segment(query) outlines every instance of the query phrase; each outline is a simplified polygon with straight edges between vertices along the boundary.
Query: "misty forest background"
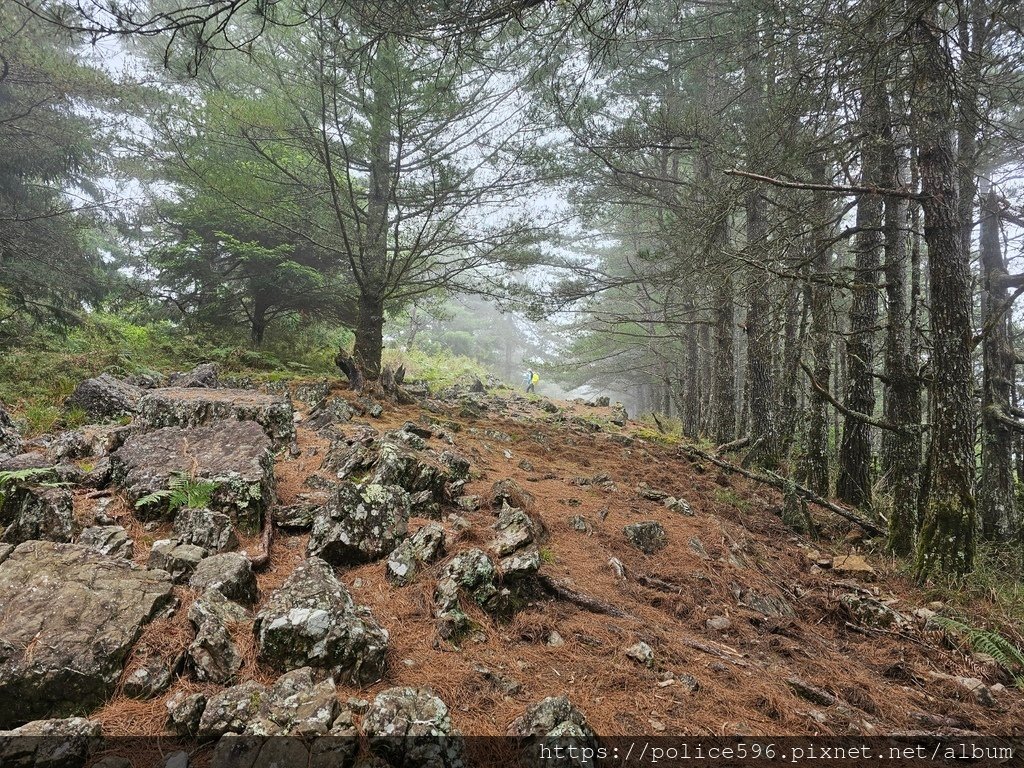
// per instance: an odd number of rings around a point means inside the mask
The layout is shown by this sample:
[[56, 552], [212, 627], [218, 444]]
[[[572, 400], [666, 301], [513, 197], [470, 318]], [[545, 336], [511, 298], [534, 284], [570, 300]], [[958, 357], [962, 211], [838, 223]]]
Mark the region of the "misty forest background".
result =
[[[75, 4], [52, 0], [6, 0], [0, 7], [0, 396], [35, 433], [80, 419], [59, 405], [77, 381], [100, 370], [137, 373], [210, 360], [257, 377], [339, 375], [334, 356], [342, 349], [366, 386], [400, 364], [435, 385], [491, 372], [518, 387], [526, 366], [538, 367], [546, 394], [608, 394], [655, 423], [663, 440], [695, 440], [740, 464], [855, 508], [887, 530], [887, 545], [921, 579], [997, 570], [1020, 587], [1024, 472], [1024, 390], [1020, 379], [1023, 210], [1021, 93], [1024, 88], [1024, 8], [1015, 0], [812, 2], [805, 0], [672, 1], [556, 0], [427, 3], [218, 0], [193, 7], [171, 0]], [[807, 521], [795, 503], [786, 512], [796, 529]]]

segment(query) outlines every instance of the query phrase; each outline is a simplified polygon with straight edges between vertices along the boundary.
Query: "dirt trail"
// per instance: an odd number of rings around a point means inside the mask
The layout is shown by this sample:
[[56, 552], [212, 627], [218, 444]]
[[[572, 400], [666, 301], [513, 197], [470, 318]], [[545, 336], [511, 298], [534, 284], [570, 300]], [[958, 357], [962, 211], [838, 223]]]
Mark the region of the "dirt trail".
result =
[[[416, 406], [388, 407], [381, 419], [358, 419], [340, 429], [350, 432], [367, 423], [382, 432], [427, 417], [447, 426], [459, 452], [471, 460], [473, 477], [465, 492], [488, 499], [495, 480], [514, 478], [535, 498], [532, 513], [542, 519], [550, 535], [542, 546], [542, 571], [625, 611], [625, 619], [598, 615], [561, 600], [538, 598], [505, 624], [478, 612], [470, 613], [481, 629], [456, 649], [439, 641], [432, 616], [432, 591], [441, 563], [427, 569], [404, 589], [388, 584], [381, 561], [342, 571], [338, 576], [392, 634], [388, 678], [364, 689], [339, 685], [338, 699], [365, 698], [394, 685], [428, 686], [450, 705], [455, 726], [467, 735], [504, 734], [510, 722], [540, 698], [565, 693], [582, 709], [598, 735], [663, 733], [697, 735], [874, 734], [967, 730], [1008, 735], [1024, 734], [1024, 698], [1010, 689], [996, 693], [994, 706], [983, 706], [959, 683], [934, 680], [932, 672], [997, 681], [990, 671], [914, 621], [903, 630], [879, 630], [853, 625], [838, 598], [852, 592], [877, 596], [908, 617], [928, 600], [884, 559], [868, 556], [879, 577], [871, 583], [854, 583], [816, 565], [816, 559], [852, 551], [852, 545], [820, 543], [789, 532], [776, 513], [782, 503], [776, 492], [681, 457], [675, 448], [637, 438], [635, 423], [621, 429], [607, 424], [608, 410], [558, 402], [561, 414], [551, 414], [518, 395], [496, 397], [481, 418], [427, 412]], [[166, 700], [180, 689], [199, 689], [183, 678], [161, 697], [140, 703], [119, 697], [94, 714], [109, 735], [162, 732]], [[277, 459], [278, 494], [282, 503], [292, 503], [309, 489], [302, 484], [317, 469], [328, 442], [298, 424], [299, 457]], [[259, 576], [260, 605], [304, 557], [306, 536], [277, 532], [270, 569]], [[622, 526], [649, 519], [663, 524], [669, 546], [650, 556], [628, 545]], [[478, 512], [460, 512], [472, 527], [448, 546], [449, 554], [489, 542], [494, 515], [486, 502]], [[640, 481], [687, 501], [695, 514], [686, 516], [637, 495]], [[640, 640], [654, 648], [654, 668], [644, 668], [623, 651]], [[519, 685], [507, 696], [480, 673], [482, 666]], [[249, 652], [241, 678], [274, 679]], [[795, 690], [801, 685], [826, 692], [832, 703], [812, 702]], [[628, 578], [620, 581], [608, 560], [619, 558]], [[574, 515], [586, 521], [586, 532], [573, 527]], [[251, 649], [245, 626], [235, 634]], [[684, 684], [686, 674], [697, 680], [696, 692]], [[167, 632], [171, 627], [154, 625], [144, 633]], [[439, 450], [447, 446], [436, 436], [428, 442]], [[411, 531], [428, 521], [414, 517]], [[606, 474], [611, 482], [589, 481]]]

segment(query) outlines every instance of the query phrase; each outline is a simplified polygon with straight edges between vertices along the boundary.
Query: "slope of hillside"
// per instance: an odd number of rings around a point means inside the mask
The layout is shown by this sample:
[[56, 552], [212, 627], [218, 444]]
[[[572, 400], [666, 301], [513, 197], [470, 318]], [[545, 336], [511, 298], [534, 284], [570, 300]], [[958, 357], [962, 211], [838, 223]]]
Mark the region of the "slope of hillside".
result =
[[[335, 674], [335, 698], [358, 722], [363, 702], [399, 685], [429, 689], [448, 705], [452, 727], [466, 735], [502, 735], [535, 702], [565, 694], [599, 736], [650, 734], [720, 735], [963, 733], [1022, 735], [1024, 700], [992, 660], [960, 650], [929, 617], [944, 606], [933, 604], [882, 557], [857, 555], [861, 538], [823, 516], [830, 538], [816, 541], [788, 530], [780, 520], [779, 493], [685, 455], [678, 447], [643, 438], [648, 432], [606, 408], [531, 398], [503, 389], [490, 394], [459, 390], [407, 406], [384, 403], [377, 418], [369, 402], [341, 389], [308, 397], [293, 385], [296, 405], [295, 442], [276, 451], [274, 508], [314, 512], [339, 482], [338, 468], [351, 479], [366, 480], [373, 462], [364, 457], [398, 433], [418, 456], [460, 455], [470, 462], [466, 484], [443, 503], [417, 495], [407, 531], [441, 524], [447, 551], [401, 587], [386, 579], [386, 556], [336, 568], [337, 578], [389, 635], [382, 674], [356, 682]], [[202, 681], [189, 660], [198, 627], [192, 609], [203, 589], [186, 580], [172, 587], [178, 605], [143, 627], [111, 697], [83, 714], [101, 724], [104, 736], [171, 735], [168, 711], [187, 694], [213, 695], [248, 680], [270, 687], [283, 671], [261, 654], [253, 621], [307, 558], [309, 524], [277, 525], [266, 567], [257, 570], [255, 602], [226, 623], [239, 663], [227, 682]], [[494, 555], [501, 500], [531, 517], [539, 577], [528, 564], [501, 611], [487, 610], [460, 590], [461, 609], [470, 619], [461, 632], [449, 633], [440, 619], [438, 584], [456, 555], [475, 549]], [[76, 531], [102, 521], [121, 525], [134, 542], [133, 560], [153, 566], [153, 544], [180, 534], [169, 518], [140, 522], [115, 480], [111, 493], [81, 487], [73, 490]], [[125, 686], [142, 667], [174, 669], [166, 688], [131, 699]], [[638, 523], [660, 523], [647, 553], [627, 538], [625, 528]], [[263, 545], [255, 530], [239, 531], [242, 550], [257, 561]]]

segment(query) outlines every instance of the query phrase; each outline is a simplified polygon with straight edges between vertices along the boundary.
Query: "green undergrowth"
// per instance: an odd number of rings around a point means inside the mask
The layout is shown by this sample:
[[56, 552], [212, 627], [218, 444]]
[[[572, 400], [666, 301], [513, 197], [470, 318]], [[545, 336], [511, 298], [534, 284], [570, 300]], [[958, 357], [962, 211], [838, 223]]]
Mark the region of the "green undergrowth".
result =
[[405, 366], [406, 372], [405, 377], [406, 381], [424, 381], [434, 392], [458, 384], [471, 384], [476, 378], [485, 383], [489, 373], [485, 367], [471, 358], [444, 351], [429, 353], [423, 350], [386, 349], [383, 356], [383, 364], [395, 370], [401, 365]]

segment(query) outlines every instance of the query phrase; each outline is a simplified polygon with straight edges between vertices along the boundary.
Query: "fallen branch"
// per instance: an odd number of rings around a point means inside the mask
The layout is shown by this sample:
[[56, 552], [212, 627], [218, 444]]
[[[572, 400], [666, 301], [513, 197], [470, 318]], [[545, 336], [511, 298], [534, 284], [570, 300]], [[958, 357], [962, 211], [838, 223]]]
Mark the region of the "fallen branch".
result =
[[921, 195], [908, 189], [820, 184], [807, 182], [798, 182], [783, 180], [736, 169], [722, 171], [726, 175], [747, 178], [784, 188], [813, 191], [818, 191], [844, 195], [859, 195], [863, 194], [880, 195], [915, 200], [921, 199]]
[[757, 473], [735, 465], [694, 447], [680, 446], [679, 450], [690, 456], [705, 460], [727, 471], [738, 474], [756, 482], [768, 485], [784, 492], [788, 490], [796, 493], [796, 495], [815, 505], [825, 509], [857, 525], [871, 535], [880, 536], [886, 533], [884, 526], [861, 517], [850, 510], [835, 504], [819, 496], [809, 489], [773, 473]]
[[587, 611], [619, 618], [636, 618], [636, 617], [596, 597], [580, 592], [568, 583], [544, 574], [537, 574], [537, 581], [544, 590], [557, 598], [570, 602]]
[[682, 643], [688, 647], [698, 650], [736, 665], [745, 667], [750, 665], [740, 657], [743, 655], [731, 647], [721, 644], [715, 643], [688, 638], [683, 638]]
[[745, 436], [735, 440], [717, 446], [714, 453], [718, 455], [742, 449], [750, 444], [750, 436]]

